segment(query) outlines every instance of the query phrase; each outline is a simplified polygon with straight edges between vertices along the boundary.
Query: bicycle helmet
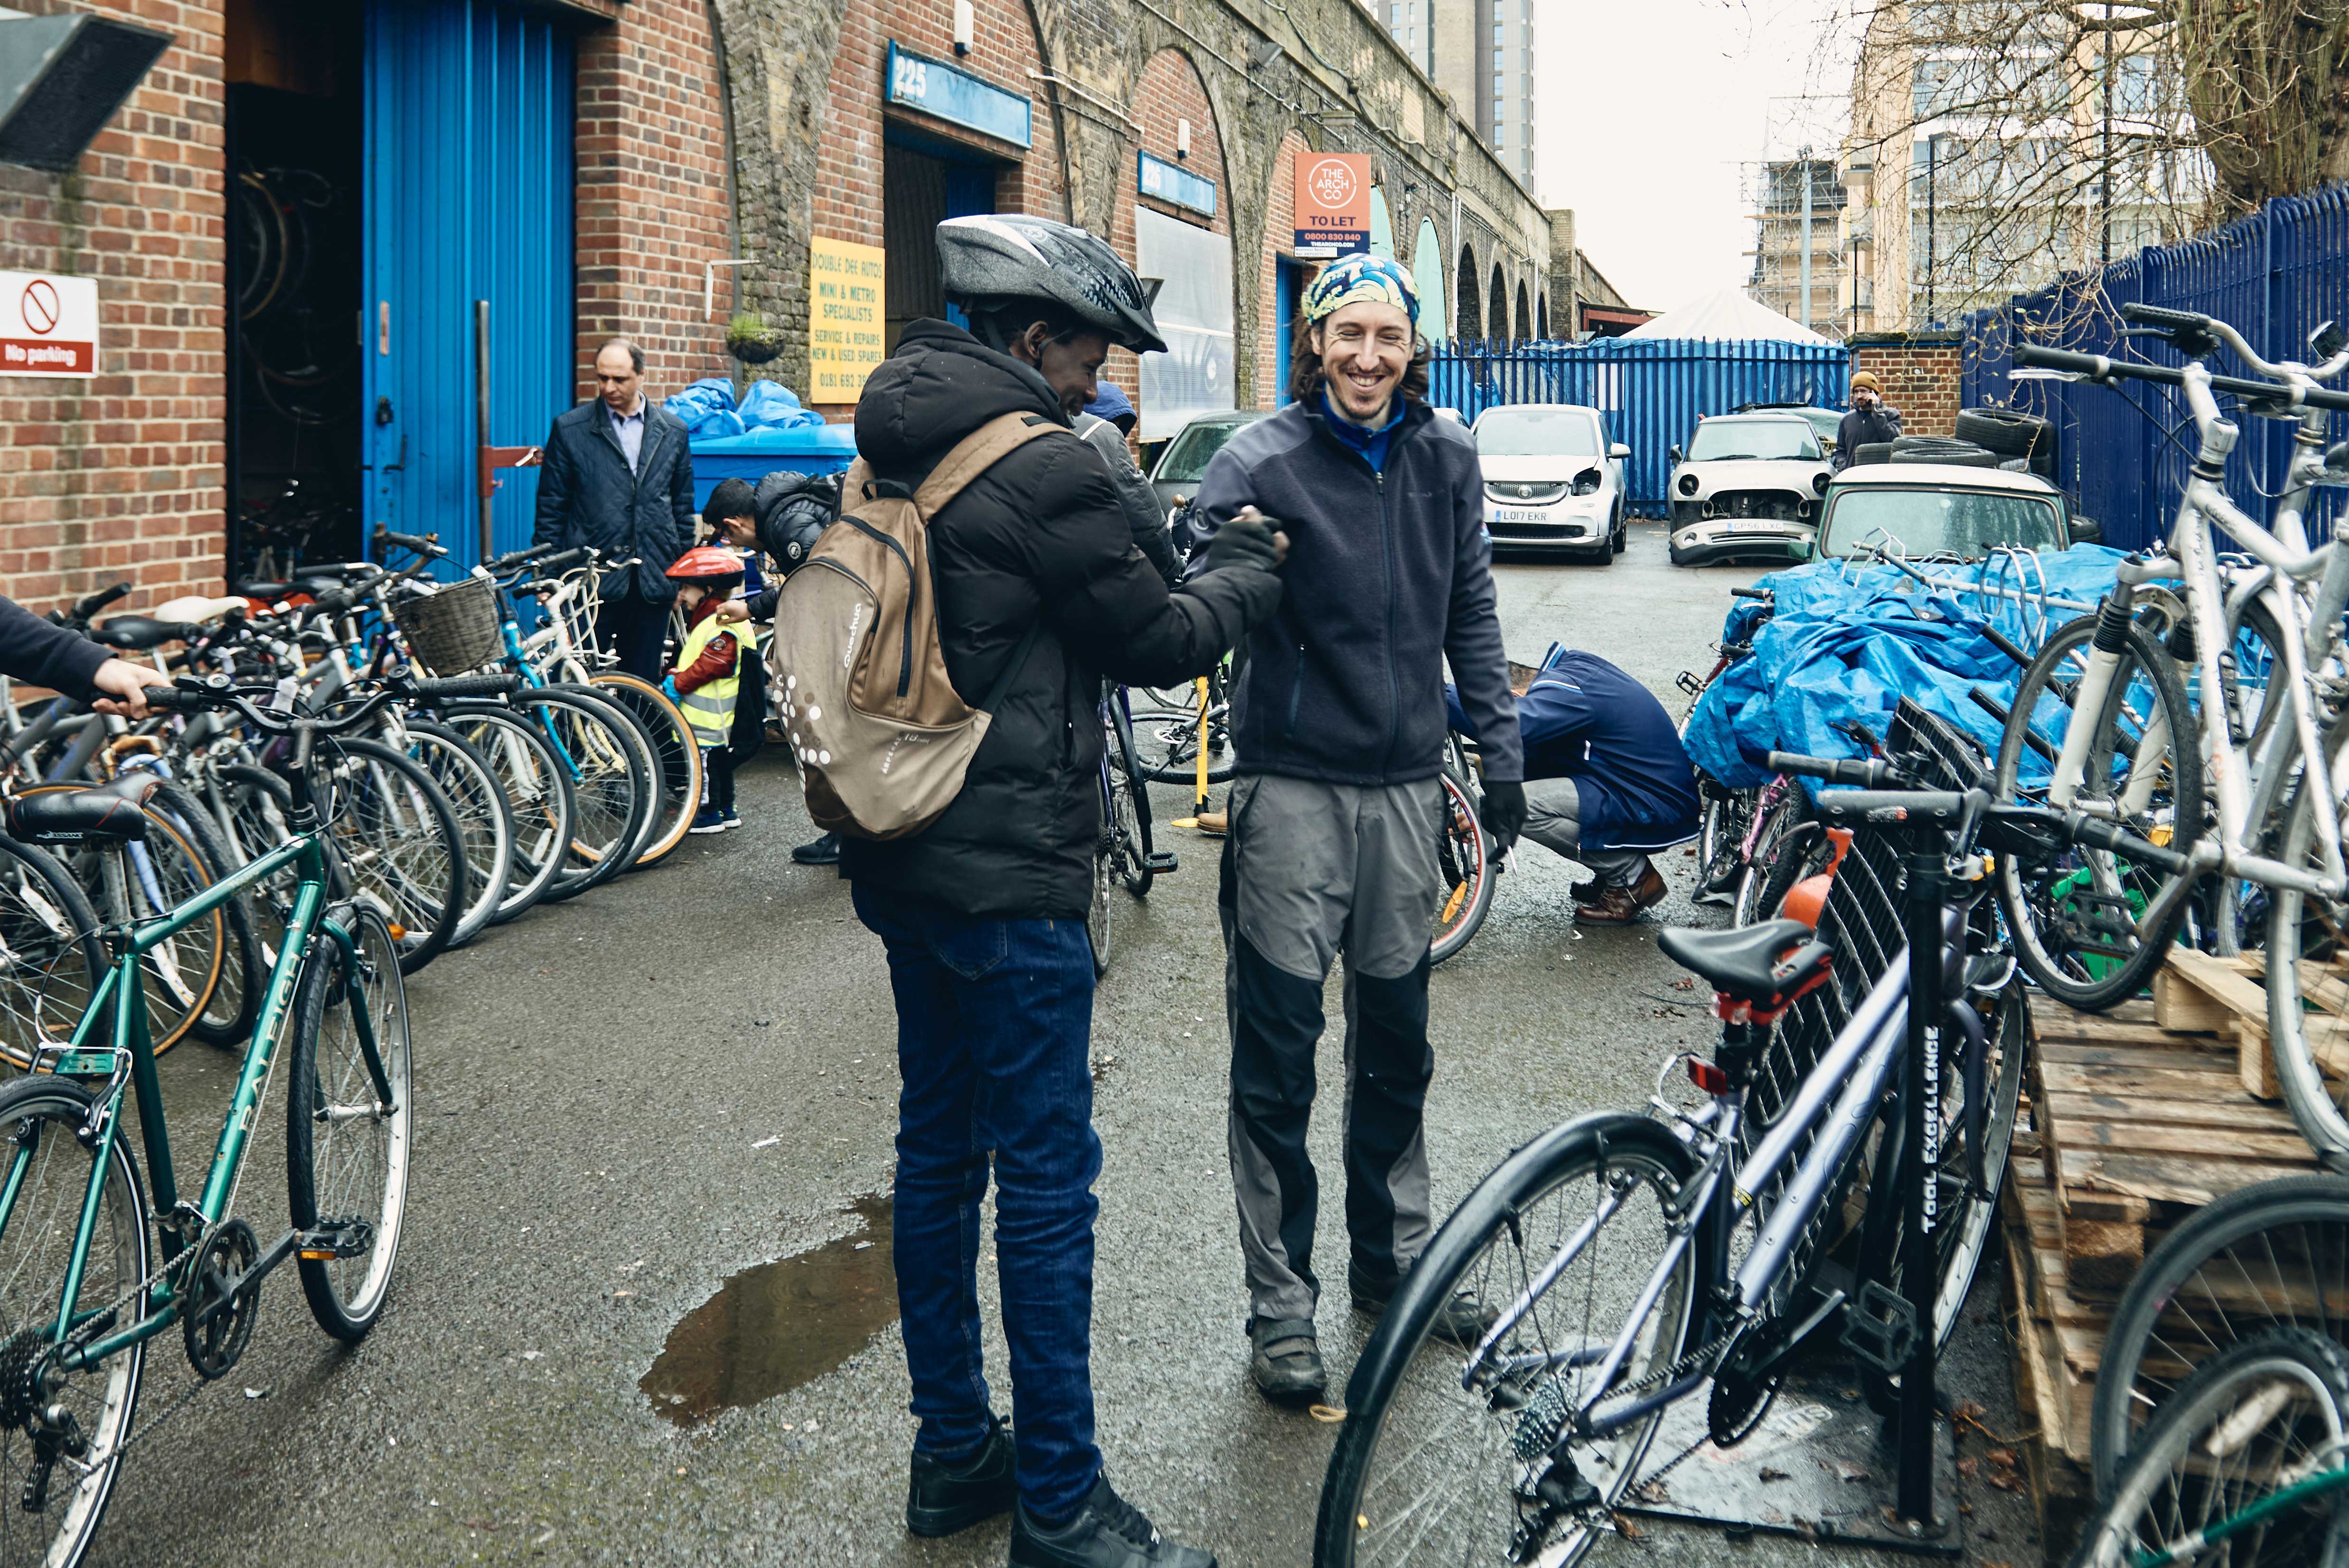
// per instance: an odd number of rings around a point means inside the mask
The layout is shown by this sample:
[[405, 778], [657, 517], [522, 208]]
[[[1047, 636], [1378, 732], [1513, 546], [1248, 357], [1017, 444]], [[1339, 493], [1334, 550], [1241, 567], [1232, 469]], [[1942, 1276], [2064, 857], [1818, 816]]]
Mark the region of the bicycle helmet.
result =
[[745, 574], [741, 559], [730, 551], [705, 545], [688, 550], [676, 559], [664, 573], [671, 581], [709, 588], [740, 583]]
[[948, 219], [936, 229], [946, 296], [965, 307], [984, 337], [998, 337], [990, 317], [1016, 302], [1036, 302], [1136, 353], [1166, 351], [1150, 309], [1154, 294], [1105, 242], [1079, 228], [1029, 215], [998, 214]]

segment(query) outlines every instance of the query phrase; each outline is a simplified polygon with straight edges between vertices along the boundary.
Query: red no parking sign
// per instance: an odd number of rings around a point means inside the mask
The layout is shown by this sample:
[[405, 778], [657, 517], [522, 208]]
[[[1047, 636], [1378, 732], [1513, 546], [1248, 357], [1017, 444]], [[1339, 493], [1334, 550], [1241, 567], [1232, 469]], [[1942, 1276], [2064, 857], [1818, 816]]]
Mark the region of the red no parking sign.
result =
[[90, 377], [96, 373], [98, 317], [96, 280], [50, 274], [0, 273], [0, 377]]

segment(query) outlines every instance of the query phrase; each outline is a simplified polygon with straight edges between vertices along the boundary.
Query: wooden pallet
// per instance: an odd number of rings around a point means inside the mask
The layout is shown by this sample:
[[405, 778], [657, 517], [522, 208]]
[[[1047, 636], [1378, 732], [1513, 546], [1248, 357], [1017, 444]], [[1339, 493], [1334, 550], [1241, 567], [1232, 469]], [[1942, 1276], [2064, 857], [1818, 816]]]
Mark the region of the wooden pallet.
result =
[[[2052, 1568], [2066, 1563], [2082, 1528], [2094, 1511], [2093, 1486], [2087, 1459], [2089, 1402], [2093, 1394], [2093, 1362], [2084, 1370], [2066, 1360], [2056, 1335], [2055, 1314], [2079, 1312], [2063, 1285], [2063, 1257], [2054, 1222], [2055, 1196], [2039, 1164], [2036, 1134], [2020, 1132], [2002, 1201], [2006, 1265], [2002, 1281], [2003, 1316], [2013, 1361], [2015, 1401], [2023, 1432], [2016, 1443], [2031, 1493], [2044, 1562]], [[2075, 1430], [2082, 1457], [2075, 1460], [2071, 1450]], [[2100, 1345], [2102, 1325], [2090, 1331]]]
[[[2267, 1101], [2282, 1098], [2268, 1045], [2269, 1017], [2262, 954], [2220, 958], [2178, 947], [2156, 975], [2153, 989], [2155, 1022], [2171, 1031], [2210, 1031], [2236, 1048], [2240, 1083], [2246, 1093]], [[2349, 977], [2339, 964], [2301, 965], [2306, 1019], [2302, 1028], [2315, 1059], [2332, 1077], [2349, 1078]]]

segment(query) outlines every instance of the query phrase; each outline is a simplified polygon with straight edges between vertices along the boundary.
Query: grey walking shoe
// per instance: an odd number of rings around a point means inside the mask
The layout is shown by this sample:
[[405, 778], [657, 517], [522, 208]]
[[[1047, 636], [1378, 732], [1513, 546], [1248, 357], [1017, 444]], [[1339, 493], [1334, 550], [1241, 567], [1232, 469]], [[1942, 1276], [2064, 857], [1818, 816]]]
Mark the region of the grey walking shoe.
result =
[[1253, 1318], [1248, 1327], [1252, 1348], [1249, 1367], [1251, 1377], [1266, 1398], [1283, 1404], [1306, 1403], [1320, 1398], [1327, 1391], [1327, 1375], [1319, 1349], [1315, 1326], [1311, 1319], [1280, 1320]]

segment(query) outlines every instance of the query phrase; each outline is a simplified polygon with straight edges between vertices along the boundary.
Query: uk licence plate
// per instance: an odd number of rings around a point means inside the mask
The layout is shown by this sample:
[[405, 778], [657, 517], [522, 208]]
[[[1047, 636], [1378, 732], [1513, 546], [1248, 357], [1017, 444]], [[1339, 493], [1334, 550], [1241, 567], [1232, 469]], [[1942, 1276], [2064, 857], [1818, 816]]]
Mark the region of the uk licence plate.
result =
[[1496, 509], [1493, 515], [1493, 521], [1504, 523], [1555, 523], [1562, 521], [1547, 511], [1526, 509]]
[[1780, 533], [1784, 531], [1784, 525], [1775, 521], [1733, 521], [1727, 523], [1727, 531], [1733, 533]]

